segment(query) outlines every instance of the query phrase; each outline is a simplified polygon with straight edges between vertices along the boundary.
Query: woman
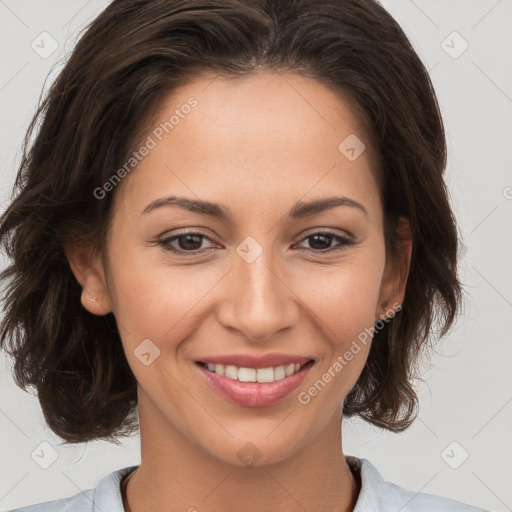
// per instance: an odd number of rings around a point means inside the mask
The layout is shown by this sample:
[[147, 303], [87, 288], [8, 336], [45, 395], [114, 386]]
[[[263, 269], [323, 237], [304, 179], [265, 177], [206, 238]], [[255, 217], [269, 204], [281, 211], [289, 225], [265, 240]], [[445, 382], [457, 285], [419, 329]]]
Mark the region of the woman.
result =
[[357, 415], [374, 425], [399, 433], [411, 425], [417, 413], [417, 398], [411, 382], [437, 314], [444, 335], [455, 320], [461, 293], [456, 270], [457, 233], [443, 178], [447, 155], [442, 120], [429, 76], [400, 27], [374, 0], [180, 0], [114, 0], [86, 31], [34, 119], [26, 139], [42, 119], [37, 136], [24, 155], [17, 182], [17, 195], [1, 218], [0, 236], [12, 263], [1, 276], [8, 283], [1, 332], [2, 346], [15, 358], [14, 375], [19, 386], [35, 385], [48, 426], [70, 444], [98, 439], [113, 441], [140, 428], [142, 463], [106, 475], [95, 488], [68, 498], [18, 510], [199, 511], [356, 511], [483, 510], [446, 498], [406, 490], [383, 479], [370, 461], [342, 454], [341, 419]]

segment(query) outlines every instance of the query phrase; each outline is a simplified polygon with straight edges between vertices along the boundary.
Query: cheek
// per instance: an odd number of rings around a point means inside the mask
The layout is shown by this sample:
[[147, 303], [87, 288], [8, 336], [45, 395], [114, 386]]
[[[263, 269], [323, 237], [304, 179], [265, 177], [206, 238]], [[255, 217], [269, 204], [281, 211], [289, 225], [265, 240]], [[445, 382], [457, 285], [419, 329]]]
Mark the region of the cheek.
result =
[[319, 328], [335, 349], [339, 345], [341, 349], [366, 328], [374, 325], [374, 317], [380, 289], [383, 265], [379, 258], [373, 257], [366, 257], [360, 254], [333, 268], [316, 268], [312, 267], [296, 275], [294, 290], [297, 290], [297, 294], [314, 314], [312, 317], [317, 319]]
[[306, 406], [312, 402], [319, 412], [318, 422], [327, 422], [329, 418], [328, 414], [346, 396], [356, 383], [366, 362], [371, 345], [375, 311], [379, 293], [382, 266], [379, 261], [371, 259], [366, 260], [358, 259], [357, 263], [347, 264], [336, 272], [322, 276], [318, 272], [315, 284], [308, 292], [304, 289], [303, 293], [308, 295], [308, 305], [313, 313], [312, 317], [317, 319], [315, 329], [320, 336], [319, 345], [319, 354], [321, 358], [317, 372], [309, 383], [302, 388], [298, 396], [299, 402]]
[[151, 339], [162, 352], [167, 351], [172, 352], [180, 342], [191, 336], [197, 331], [198, 317], [204, 314], [206, 306], [214, 295], [216, 286], [222, 286], [222, 277], [227, 269], [213, 263], [182, 265], [178, 266], [176, 260], [167, 259], [157, 248], [138, 248], [123, 241], [123, 237], [117, 237], [118, 248], [110, 258], [111, 292], [114, 297], [114, 312], [128, 358], [133, 357], [133, 350], [145, 339]]

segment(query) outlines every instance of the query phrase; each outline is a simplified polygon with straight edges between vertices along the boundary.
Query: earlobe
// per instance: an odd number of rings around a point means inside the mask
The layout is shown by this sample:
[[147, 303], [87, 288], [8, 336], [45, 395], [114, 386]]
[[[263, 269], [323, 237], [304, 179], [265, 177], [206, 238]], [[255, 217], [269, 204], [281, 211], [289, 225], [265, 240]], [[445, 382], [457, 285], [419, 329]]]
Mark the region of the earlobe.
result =
[[88, 311], [93, 314], [101, 316], [105, 315], [112, 311], [110, 299], [107, 286], [103, 267], [100, 258], [92, 254], [92, 250], [84, 247], [67, 247], [65, 251], [71, 270], [77, 281], [82, 288], [81, 299], [82, 306]]

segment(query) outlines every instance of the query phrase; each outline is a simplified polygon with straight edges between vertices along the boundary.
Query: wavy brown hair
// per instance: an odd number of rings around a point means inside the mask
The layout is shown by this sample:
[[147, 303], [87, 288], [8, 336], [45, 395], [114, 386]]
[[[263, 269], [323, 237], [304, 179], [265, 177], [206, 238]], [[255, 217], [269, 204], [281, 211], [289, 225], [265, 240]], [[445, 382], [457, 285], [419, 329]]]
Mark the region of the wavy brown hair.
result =
[[410, 220], [413, 248], [403, 308], [375, 334], [366, 365], [343, 405], [344, 416], [357, 415], [379, 427], [400, 433], [417, 417], [417, 396], [412, 385], [420, 357], [439, 326], [441, 336], [447, 333], [457, 315], [462, 293], [457, 275], [457, 229], [443, 177], [446, 163], [446, 144], [441, 114], [429, 75], [400, 26], [378, 2], [367, 0], [114, 0], [86, 29], [61, 72], [38, 107], [24, 140], [22, 157], [11, 201], [0, 220], [0, 240], [10, 262], [0, 276], [4, 288], [4, 315], [0, 325], [0, 345], [14, 359], [13, 376], [20, 388], [35, 387], [48, 427], [68, 443], [102, 439], [117, 443], [117, 437], [133, 434], [138, 429], [136, 380], [126, 360], [114, 315], [94, 316], [81, 306], [81, 288], [72, 273], [63, 248], [70, 244], [85, 244], [103, 255], [111, 218], [113, 192], [98, 200], [94, 194], [131, 155], [164, 96], [206, 72], [225, 78], [243, 77], [261, 71], [298, 73], [324, 84], [349, 102], [369, 142], [367, 153], [378, 173], [385, 218], [386, 256], [393, 259], [398, 254], [395, 228], [400, 215]]

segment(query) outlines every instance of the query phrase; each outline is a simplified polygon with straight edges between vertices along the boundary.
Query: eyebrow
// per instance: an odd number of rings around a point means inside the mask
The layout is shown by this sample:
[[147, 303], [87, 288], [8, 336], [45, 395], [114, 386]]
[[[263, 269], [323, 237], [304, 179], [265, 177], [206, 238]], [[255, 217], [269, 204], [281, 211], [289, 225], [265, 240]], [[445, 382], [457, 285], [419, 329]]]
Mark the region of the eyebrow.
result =
[[[144, 208], [142, 215], [164, 206], [176, 205], [194, 213], [205, 215], [228, 221], [232, 221], [232, 215], [229, 210], [219, 204], [206, 201], [183, 197], [169, 196], [154, 201]], [[309, 217], [340, 206], [356, 208], [363, 212], [367, 216], [369, 216], [365, 207], [355, 200], [342, 196], [335, 196], [307, 202], [299, 202], [294, 205], [288, 213], [288, 217], [294, 219]]]

